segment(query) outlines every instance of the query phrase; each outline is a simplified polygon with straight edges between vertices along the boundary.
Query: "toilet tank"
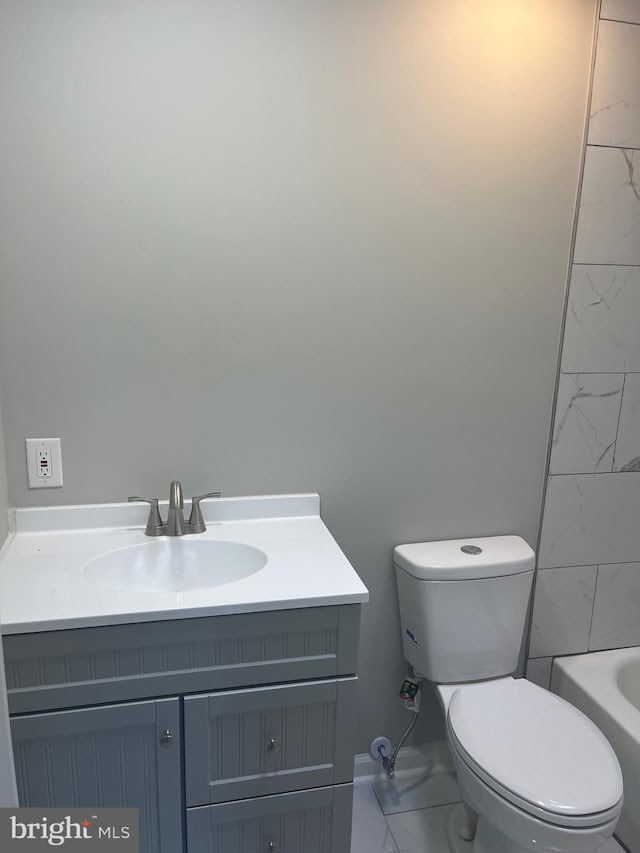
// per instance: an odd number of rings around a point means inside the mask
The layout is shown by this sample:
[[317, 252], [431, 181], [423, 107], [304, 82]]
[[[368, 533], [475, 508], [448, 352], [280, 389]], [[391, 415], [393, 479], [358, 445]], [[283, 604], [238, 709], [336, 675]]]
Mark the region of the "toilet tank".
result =
[[517, 667], [532, 582], [535, 556], [528, 544], [518, 536], [489, 537], [406, 544], [393, 549], [399, 598], [403, 651], [408, 662], [429, 680], [438, 683], [466, 682], [510, 675]]

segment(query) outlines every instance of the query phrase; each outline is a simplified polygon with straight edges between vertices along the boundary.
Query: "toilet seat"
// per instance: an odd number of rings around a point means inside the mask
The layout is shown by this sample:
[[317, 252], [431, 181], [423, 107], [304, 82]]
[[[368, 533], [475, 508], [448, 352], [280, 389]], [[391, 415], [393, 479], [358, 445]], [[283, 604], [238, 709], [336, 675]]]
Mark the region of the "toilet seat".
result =
[[605, 823], [620, 812], [622, 800], [622, 778], [616, 756], [606, 739], [590, 720], [566, 701], [524, 679], [502, 678], [496, 680], [461, 685], [451, 696], [447, 716], [447, 726], [451, 745], [468, 768], [498, 794], [522, 810], [546, 822], [566, 827], [587, 827]]

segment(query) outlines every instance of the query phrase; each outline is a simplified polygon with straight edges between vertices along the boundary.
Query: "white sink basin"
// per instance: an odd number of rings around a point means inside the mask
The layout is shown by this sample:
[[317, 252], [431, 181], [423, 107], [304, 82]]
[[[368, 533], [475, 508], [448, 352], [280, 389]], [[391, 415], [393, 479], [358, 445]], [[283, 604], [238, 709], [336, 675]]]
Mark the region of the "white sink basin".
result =
[[263, 568], [267, 562], [267, 555], [257, 548], [240, 543], [214, 540], [198, 540], [183, 538], [163, 538], [110, 551], [89, 560], [83, 567], [83, 575], [86, 580], [111, 589], [145, 592], [177, 592], [209, 588], [231, 583], [251, 575]]

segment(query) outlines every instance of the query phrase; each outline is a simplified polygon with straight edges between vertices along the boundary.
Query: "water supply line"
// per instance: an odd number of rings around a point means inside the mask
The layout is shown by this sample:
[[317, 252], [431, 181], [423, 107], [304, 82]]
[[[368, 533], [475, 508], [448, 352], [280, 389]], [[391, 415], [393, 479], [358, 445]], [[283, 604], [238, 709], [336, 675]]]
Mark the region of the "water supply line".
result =
[[380, 746], [379, 751], [382, 761], [383, 767], [389, 779], [393, 781], [395, 774], [395, 765], [399, 751], [403, 745], [416, 724], [420, 710], [420, 702], [423, 678], [420, 673], [414, 670], [415, 680], [417, 681], [418, 687], [416, 694], [412, 699], [405, 699], [405, 709], [412, 711], [412, 718], [406, 727], [390, 756], [383, 755]]

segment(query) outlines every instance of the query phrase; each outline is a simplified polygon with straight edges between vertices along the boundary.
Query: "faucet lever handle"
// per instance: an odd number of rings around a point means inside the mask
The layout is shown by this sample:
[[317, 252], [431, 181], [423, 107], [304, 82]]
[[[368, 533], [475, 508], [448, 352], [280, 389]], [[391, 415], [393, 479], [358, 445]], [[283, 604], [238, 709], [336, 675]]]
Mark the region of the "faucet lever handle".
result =
[[159, 511], [157, 498], [147, 498], [136, 496], [128, 496], [128, 502], [146, 502], [150, 504], [150, 508], [145, 534], [149, 536], [158, 536], [164, 533], [162, 518]]
[[201, 495], [192, 497], [191, 510], [188, 524], [194, 533], [200, 533], [206, 531], [206, 526], [203, 517], [200, 505], [201, 500], [209, 498], [217, 498], [221, 497], [221, 492], [212, 492]]

